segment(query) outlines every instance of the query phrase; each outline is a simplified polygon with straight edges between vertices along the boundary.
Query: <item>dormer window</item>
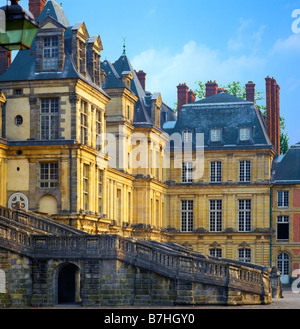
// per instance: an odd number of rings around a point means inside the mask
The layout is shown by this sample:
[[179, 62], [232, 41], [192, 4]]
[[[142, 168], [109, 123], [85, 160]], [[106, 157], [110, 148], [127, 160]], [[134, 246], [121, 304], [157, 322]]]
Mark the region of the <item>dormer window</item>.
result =
[[43, 61], [43, 70], [46, 71], [54, 71], [58, 69], [58, 37], [45, 37], [44, 40]]
[[220, 142], [221, 140], [221, 129], [211, 129], [211, 142]]
[[240, 141], [249, 141], [250, 139], [250, 128], [240, 128]]

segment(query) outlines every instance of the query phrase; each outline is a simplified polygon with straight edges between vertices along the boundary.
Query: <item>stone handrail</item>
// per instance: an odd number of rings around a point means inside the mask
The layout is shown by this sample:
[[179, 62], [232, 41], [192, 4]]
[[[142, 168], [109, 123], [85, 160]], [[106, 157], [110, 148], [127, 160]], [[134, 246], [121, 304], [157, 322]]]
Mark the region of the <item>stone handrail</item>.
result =
[[7, 208], [0, 206], [0, 217], [7, 218], [13, 221], [27, 226], [50, 234], [57, 235], [67, 235], [71, 234], [82, 235], [86, 233], [76, 229], [56, 222], [44, 216], [35, 214], [35, 213], [29, 211], [14, 209]]
[[18, 227], [0, 220], [0, 248], [12, 250], [30, 257], [48, 259], [55, 257], [71, 259], [88, 258], [117, 259], [124, 262], [159, 274], [170, 278], [174, 278], [192, 282], [198, 282], [243, 290], [251, 293], [266, 294], [270, 293], [270, 269], [262, 266], [210, 257], [180, 247], [174, 248], [167, 245], [149, 241], [140, 241], [115, 235], [91, 235], [75, 230], [75, 234], [71, 234], [66, 225], [58, 225], [50, 220], [22, 212], [4, 209], [0, 207], [0, 216], [10, 219], [13, 223], [26, 224], [43, 230], [49, 234], [39, 235], [33, 234], [22, 225]]
[[168, 277], [223, 286], [227, 286], [232, 288], [241, 289], [254, 293], [258, 293], [269, 292], [269, 284], [268, 286], [270, 271], [266, 267], [254, 265], [247, 266], [247, 263], [235, 262], [206, 258], [201, 255], [197, 258], [197, 253], [193, 251], [193, 256], [189, 256], [178, 251], [171, 252], [167, 252], [156, 243], [152, 245], [148, 242], [138, 241], [116, 235], [91, 235], [89, 236], [67, 236], [63, 237], [43, 236], [34, 236], [32, 239], [32, 246], [34, 251], [35, 257], [46, 258], [58, 257], [79, 258], [89, 258], [118, 259], [122, 261], [157, 273]]

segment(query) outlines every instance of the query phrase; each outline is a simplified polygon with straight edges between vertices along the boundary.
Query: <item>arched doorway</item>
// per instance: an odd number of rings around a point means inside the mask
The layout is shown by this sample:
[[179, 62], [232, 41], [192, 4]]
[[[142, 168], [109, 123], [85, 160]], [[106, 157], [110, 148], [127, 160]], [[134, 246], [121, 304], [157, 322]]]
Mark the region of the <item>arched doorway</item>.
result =
[[286, 253], [279, 253], [277, 257], [277, 267], [278, 269], [281, 273], [281, 282], [284, 284], [288, 284], [290, 279], [289, 274], [290, 258], [288, 254]]
[[60, 267], [57, 278], [57, 304], [64, 304], [80, 302], [80, 272], [79, 268], [75, 265], [70, 263], [67, 263]]

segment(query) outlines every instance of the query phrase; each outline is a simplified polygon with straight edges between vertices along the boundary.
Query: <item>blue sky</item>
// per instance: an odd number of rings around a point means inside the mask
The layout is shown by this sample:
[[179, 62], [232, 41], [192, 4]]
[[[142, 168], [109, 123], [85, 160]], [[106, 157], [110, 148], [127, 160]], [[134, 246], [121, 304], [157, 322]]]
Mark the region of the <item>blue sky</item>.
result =
[[[144, 70], [147, 74], [146, 89], [152, 92], [161, 92], [164, 102], [172, 108], [177, 99], [177, 85], [184, 82], [192, 89], [196, 88], [195, 81], [215, 80], [223, 85], [233, 81], [240, 81], [243, 85], [252, 80], [260, 91], [265, 91], [265, 76], [274, 77], [281, 88], [281, 115], [285, 118], [291, 146], [300, 141], [300, 34], [292, 32], [292, 24], [297, 19], [292, 17], [293, 10], [300, 9], [300, 0], [265, 0], [261, 1], [219, 0], [212, 1], [192, 0], [126, 0], [102, 1], [58, 0], [62, 5], [71, 25], [81, 21], [85, 22], [90, 35], [100, 34], [104, 49], [100, 56], [102, 60], [107, 59], [114, 63], [122, 53], [123, 37], [126, 37], [126, 53], [136, 70]], [[24, 0], [19, 4], [28, 9], [28, 0]]]

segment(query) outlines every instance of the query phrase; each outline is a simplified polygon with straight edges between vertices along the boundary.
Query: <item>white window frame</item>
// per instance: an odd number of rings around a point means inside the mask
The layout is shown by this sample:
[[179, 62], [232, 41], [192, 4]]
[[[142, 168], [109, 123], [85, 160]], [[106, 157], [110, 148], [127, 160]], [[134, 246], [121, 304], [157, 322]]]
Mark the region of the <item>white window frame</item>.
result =
[[40, 139], [43, 140], [55, 140], [59, 139], [59, 98], [55, 97], [53, 98], [41, 98], [40, 113]]
[[182, 165], [182, 183], [193, 183], [193, 162], [183, 162]]
[[239, 162], [239, 182], [251, 182], [251, 161], [247, 160], [243, 160]]
[[252, 200], [238, 200], [238, 231], [241, 232], [251, 232], [252, 212]]
[[192, 141], [193, 134], [191, 130], [184, 130], [182, 133], [183, 142], [186, 143], [191, 143]]
[[58, 70], [58, 47], [59, 49], [58, 41], [58, 37], [56, 36], [48, 36], [50, 37], [45, 37], [43, 40], [43, 70], [46, 71], [54, 71]]
[[210, 208], [209, 215], [209, 231], [212, 232], [222, 232], [222, 200], [209, 200], [209, 210]]
[[39, 165], [39, 185], [41, 189], [49, 189], [58, 188], [59, 186], [59, 163], [57, 162], [40, 162]]
[[210, 132], [210, 138], [211, 142], [220, 142], [221, 140], [221, 129], [219, 128], [215, 128], [217, 129], [211, 129]]
[[277, 260], [277, 267], [278, 269], [281, 273], [281, 275], [289, 275], [290, 260], [290, 256], [287, 253], [283, 252], [279, 254], [278, 253]]
[[214, 249], [209, 249], [209, 255], [213, 257], [222, 258], [222, 249], [220, 248], [212, 248]]
[[251, 263], [251, 249], [249, 248], [245, 248], [243, 249], [238, 249], [238, 258], [240, 262]]
[[194, 213], [193, 215], [194, 209], [194, 204], [193, 200], [181, 200], [181, 232], [193, 232], [194, 226]]
[[288, 191], [284, 190], [286, 191], [278, 191], [277, 194], [277, 207], [280, 208], [289, 208], [289, 191]]
[[240, 136], [240, 141], [249, 141], [251, 136], [250, 135], [250, 128], [249, 128], [243, 127], [245, 128], [240, 128], [239, 135], [240, 135], [239, 138]]
[[212, 161], [210, 164], [210, 182], [213, 183], [218, 183], [222, 182], [222, 162], [218, 161]]

